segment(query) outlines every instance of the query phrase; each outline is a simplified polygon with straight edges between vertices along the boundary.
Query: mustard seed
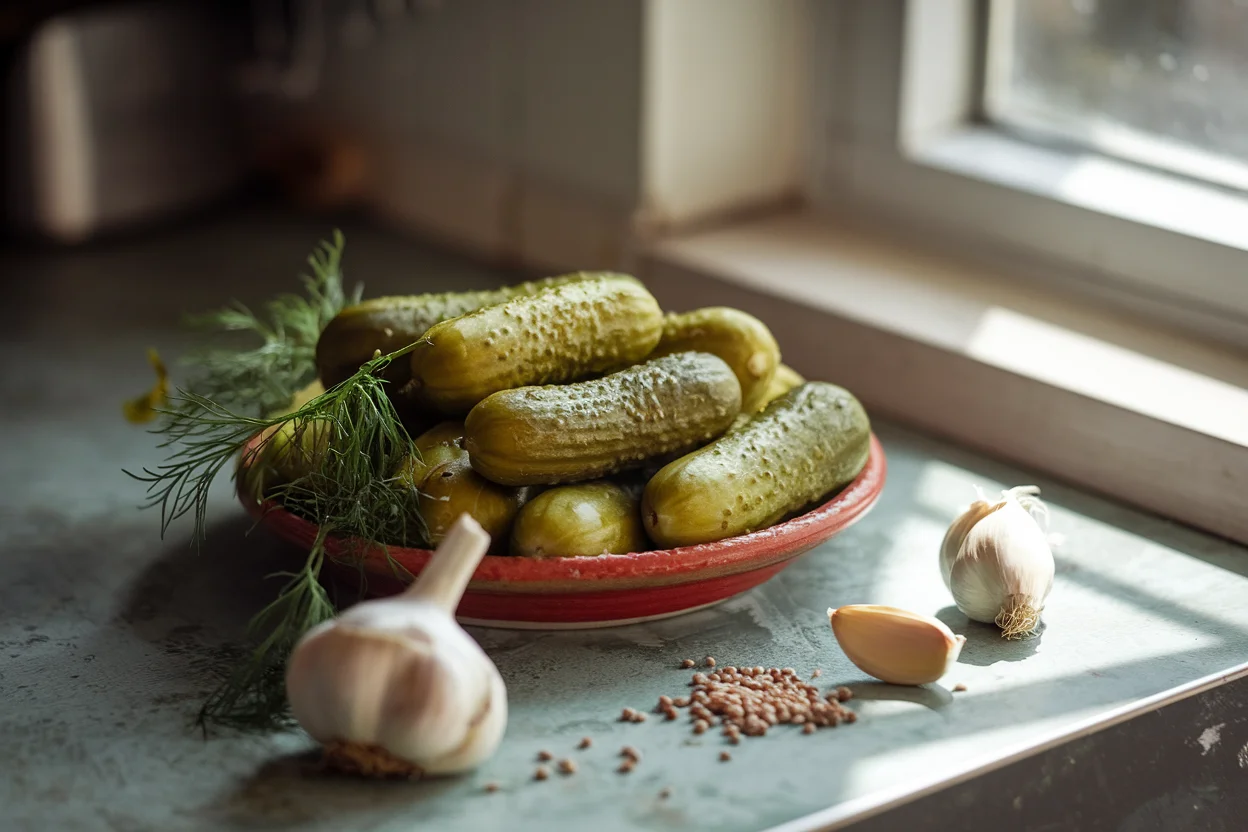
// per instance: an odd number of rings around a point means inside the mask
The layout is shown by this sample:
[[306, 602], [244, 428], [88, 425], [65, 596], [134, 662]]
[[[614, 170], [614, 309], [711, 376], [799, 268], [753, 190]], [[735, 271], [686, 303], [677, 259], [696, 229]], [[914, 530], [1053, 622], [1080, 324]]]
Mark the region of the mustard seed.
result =
[[659, 796], [660, 799], [665, 799], [671, 796], [671, 788], [665, 788], [660, 791]]
[[967, 686], [963, 683], [957, 683], [953, 688], [953, 692], [963, 692], [967, 691]]
[[811, 679], [818, 678], [822, 675], [822, 670], [817, 668], [811, 673]]
[[689, 697], [678, 697], [672, 700], [672, 704], [676, 707], [680, 707], [681, 708], [689, 706], [690, 702]]
[[622, 710], [620, 720], [623, 721], [633, 721], [636, 714], [636, 711], [632, 708], [627, 707]]
[[537, 760], [544, 762], [549, 761], [553, 759], [553, 755], [549, 751], [545, 750], [538, 751]]
[[499, 785], [493, 782], [485, 783], [484, 790], [488, 793], [493, 793], [499, 791]]
[[589, 749], [592, 745], [592, 739], [587, 736], [581, 739], [578, 745], [578, 749]]
[[697, 663], [692, 659], [687, 659], [689, 658], [683, 660], [681, 667], [686, 669], [694, 667]]
[[631, 759], [627, 759], [620, 764], [616, 772], [624, 774], [632, 772], [636, 763]]
[[840, 702], [846, 702], [853, 698], [853, 693], [851, 689], [845, 686], [841, 686], [836, 688], [835, 692], [837, 701]]
[[719, 761], [724, 762], [731, 761], [732, 757], [730, 753], [726, 751], [721, 751], [719, 755]]
[[548, 769], [544, 766], [538, 766], [535, 771], [534, 775], [534, 779], [541, 781], [548, 779], [549, 775]]
[[699, 719], [694, 722], [693, 727], [693, 734], [702, 734], [710, 727], [707, 721]]
[[634, 762], [640, 761], [641, 755], [633, 746], [624, 746], [621, 750], [620, 755], [630, 759]]
[[560, 772], [565, 775], [570, 775], [576, 773], [577, 769], [575, 762], [570, 759], [563, 759], [559, 761], [558, 766]]
[[815, 733], [817, 726], [813, 723], [808, 723], [803, 726], [803, 734], [809, 735]]
[[716, 667], [716, 661], [713, 656], [707, 656], [704, 661], [705, 665], [708, 667]]

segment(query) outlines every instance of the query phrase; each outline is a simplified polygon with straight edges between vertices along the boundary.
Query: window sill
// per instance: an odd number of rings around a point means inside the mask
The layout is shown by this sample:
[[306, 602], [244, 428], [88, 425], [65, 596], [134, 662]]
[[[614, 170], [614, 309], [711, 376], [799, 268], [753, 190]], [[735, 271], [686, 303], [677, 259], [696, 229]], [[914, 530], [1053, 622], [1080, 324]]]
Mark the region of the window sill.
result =
[[752, 310], [776, 331], [788, 362], [805, 375], [836, 381], [855, 391], [872, 411], [1246, 544], [1248, 521], [1240, 496], [1248, 490], [1248, 364], [1242, 354], [1094, 309], [1064, 296], [1014, 282], [989, 270], [909, 247], [873, 231], [840, 226], [804, 213], [754, 221], [658, 242], [647, 251], [643, 272], [664, 306], [677, 309], [722, 302]]

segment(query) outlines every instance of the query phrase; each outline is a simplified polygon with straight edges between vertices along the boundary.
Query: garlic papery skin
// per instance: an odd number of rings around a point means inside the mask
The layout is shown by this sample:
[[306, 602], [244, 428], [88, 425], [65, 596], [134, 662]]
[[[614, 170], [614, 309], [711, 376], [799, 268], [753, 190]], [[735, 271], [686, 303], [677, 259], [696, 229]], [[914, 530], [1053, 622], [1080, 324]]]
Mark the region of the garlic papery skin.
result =
[[865, 673], [888, 683], [903, 685], [918, 685], [938, 681], [955, 662], [965, 642], [964, 636], [956, 635], [942, 622], [937, 619], [890, 606], [874, 605], [849, 605], [827, 611], [834, 635], [848, 658]]
[[1055, 563], [1047, 537], [1029, 510], [1045, 511], [1043, 504], [1034, 496], [1038, 490], [1032, 485], [1003, 491], [1001, 500], [992, 503], [977, 501], [951, 526], [942, 545], [941, 569], [957, 607], [972, 620], [997, 624], [1005, 638], [1023, 638], [1035, 633], [1054, 579]]
[[484, 650], [455, 622], [454, 611], [472, 574], [487, 549], [491, 538], [466, 513], [456, 522], [416, 581], [401, 596], [362, 602], [308, 632], [296, 646], [287, 665], [286, 688], [293, 715], [308, 734], [326, 746], [329, 762], [369, 774], [448, 774], [470, 770], [492, 755], [501, 741], [507, 722], [507, 696], [502, 678]]

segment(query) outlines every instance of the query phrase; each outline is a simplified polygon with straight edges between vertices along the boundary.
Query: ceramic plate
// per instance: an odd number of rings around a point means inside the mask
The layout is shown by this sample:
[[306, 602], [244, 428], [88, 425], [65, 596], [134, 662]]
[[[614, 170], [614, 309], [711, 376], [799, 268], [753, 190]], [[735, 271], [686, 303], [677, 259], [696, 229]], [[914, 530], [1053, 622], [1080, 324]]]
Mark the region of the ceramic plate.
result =
[[[863, 516], [879, 498], [886, 476], [886, 459], [878, 440], [872, 435], [868, 464], [854, 482], [817, 508], [781, 524], [755, 532], [707, 544], [627, 554], [545, 559], [487, 556], [478, 567], [459, 606], [458, 617], [465, 623], [511, 628], [584, 628], [610, 626], [656, 619], [704, 608], [742, 593], [766, 581], [799, 556], [842, 531]], [[286, 511], [271, 502], [260, 505], [242, 499], [249, 512], [279, 537], [305, 548], [313, 544], [317, 526]], [[409, 580], [392, 568], [383, 549], [375, 545], [365, 550], [363, 567], [368, 595], [382, 596], [400, 592]], [[331, 539], [326, 546], [331, 575], [357, 586], [361, 576], [357, 562], [335, 563], [334, 559], [354, 550], [342, 540]], [[428, 549], [388, 547], [389, 557], [413, 575], [419, 573], [432, 554]]]

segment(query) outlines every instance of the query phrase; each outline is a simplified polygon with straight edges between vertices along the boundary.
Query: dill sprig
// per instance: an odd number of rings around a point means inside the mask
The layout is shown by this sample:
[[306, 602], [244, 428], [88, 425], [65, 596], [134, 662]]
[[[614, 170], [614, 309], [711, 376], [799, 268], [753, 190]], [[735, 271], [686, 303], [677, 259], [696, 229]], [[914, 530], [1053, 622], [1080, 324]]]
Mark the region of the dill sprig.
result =
[[344, 306], [359, 302], [363, 288], [357, 285], [349, 297], [344, 290], [341, 263], [345, 242], [341, 232], [335, 231], [332, 242], [322, 242], [307, 260], [312, 274], [300, 276], [306, 295], [283, 294], [266, 303], [262, 315], [239, 303], [186, 319], [191, 326], [214, 334], [249, 333], [259, 338], [260, 345], [245, 349], [211, 346], [189, 353], [182, 361], [193, 369], [188, 389], [230, 411], [255, 416], [275, 412], [287, 406], [295, 393], [316, 378], [315, 349], [321, 331]]
[[[333, 616], [335, 609], [319, 581], [329, 536], [369, 545], [417, 543], [425, 534], [415, 510], [413, 489], [395, 476], [415, 448], [384, 388], [387, 382], [379, 376], [389, 363], [411, 351], [411, 346], [367, 362], [351, 377], [288, 414], [266, 418], [243, 415], [197, 393], [179, 391], [162, 424], [151, 432], [163, 437], [160, 446], [174, 449], [162, 464], [129, 475], [147, 486], [148, 507], [160, 506], [162, 537], [173, 521], [190, 513], [194, 516], [193, 542], [203, 541], [211, 485], [224, 467], [245, 452], [251, 465], [263, 464], [264, 452], [284, 422], [290, 421], [296, 446], [305, 430], [325, 436], [325, 444], [304, 457], [306, 471], [270, 489], [266, 496], [319, 526], [318, 536], [301, 570], [277, 575], [288, 580], [275, 601], [254, 617], [248, 630], [255, 646], [205, 703], [200, 721], [243, 727], [266, 728], [282, 724], [287, 717], [282, 672], [290, 650], [307, 629]], [[359, 564], [359, 549], [339, 557]]]

